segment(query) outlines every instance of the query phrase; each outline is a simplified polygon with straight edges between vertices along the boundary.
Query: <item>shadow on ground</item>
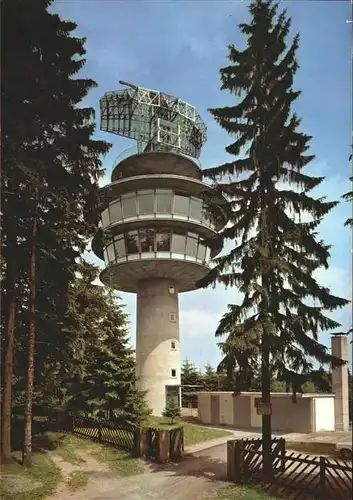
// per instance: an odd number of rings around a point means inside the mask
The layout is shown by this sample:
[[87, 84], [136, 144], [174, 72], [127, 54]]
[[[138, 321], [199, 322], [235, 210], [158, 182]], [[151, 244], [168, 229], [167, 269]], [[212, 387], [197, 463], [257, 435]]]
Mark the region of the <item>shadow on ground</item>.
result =
[[212, 481], [227, 481], [227, 466], [220, 456], [220, 447], [214, 447], [197, 454], [197, 456], [191, 455], [185, 456], [181, 462], [177, 463], [169, 463], [165, 465], [161, 465], [156, 463], [149, 463], [149, 468], [151, 473], [164, 471], [172, 476], [185, 476], [202, 477]]

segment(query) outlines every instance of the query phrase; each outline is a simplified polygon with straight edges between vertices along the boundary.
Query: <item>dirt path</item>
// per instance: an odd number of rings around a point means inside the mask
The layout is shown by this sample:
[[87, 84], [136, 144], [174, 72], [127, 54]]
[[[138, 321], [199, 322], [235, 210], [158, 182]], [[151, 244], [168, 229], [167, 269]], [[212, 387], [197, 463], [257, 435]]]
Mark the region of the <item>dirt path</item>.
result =
[[225, 480], [226, 466], [224, 462], [224, 445], [220, 445], [184, 458], [180, 464], [172, 464], [164, 467], [154, 464], [146, 466], [146, 473], [125, 478], [119, 477], [116, 472], [110, 471], [106, 465], [99, 462], [84, 452], [76, 452], [80, 457], [84, 459], [85, 463], [78, 465], [73, 465], [66, 462], [54, 452], [50, 453], [57, 466], [61, 469], [66, 483], [71, 471], [92, 471], [87, 486], [81, 489], [73, 492], [64, 484], [55, 494], [51, 496], [49, 500], [117, 500], [168, 500], [201, 500], [212, 497], [217, 490], [227, 484]]

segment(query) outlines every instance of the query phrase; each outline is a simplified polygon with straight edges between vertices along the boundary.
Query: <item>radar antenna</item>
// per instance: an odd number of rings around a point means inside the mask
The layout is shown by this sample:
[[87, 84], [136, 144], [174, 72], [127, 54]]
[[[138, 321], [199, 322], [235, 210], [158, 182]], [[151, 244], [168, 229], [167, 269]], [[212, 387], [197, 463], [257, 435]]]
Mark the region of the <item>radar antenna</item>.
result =
[[176, 97], [161, 92], [140, 87], [124, 81], [118, 82], [128, 88], [106, 93], [100, 100], [101, 123], [100, 127], [102, 131], [108, 132], [136, 140], [138, 152], [151, 151], [171, 151], [191, 156], [197, 159], [200, 155], [202, 146], [207, 141], [207, 129], [195, 107]]

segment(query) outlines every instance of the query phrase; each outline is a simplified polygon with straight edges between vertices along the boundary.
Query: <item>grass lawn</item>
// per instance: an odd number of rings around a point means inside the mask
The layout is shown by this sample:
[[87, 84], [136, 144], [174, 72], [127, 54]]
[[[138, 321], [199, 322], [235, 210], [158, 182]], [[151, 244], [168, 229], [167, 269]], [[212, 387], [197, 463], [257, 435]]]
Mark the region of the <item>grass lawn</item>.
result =
[[89, 479], [90, 473], [86, 471], [75, 471], [70, 474], [68, 481], [68, 485], [71, 490], [75, 490], [85, 487]]
[[111, 470], [116, 472], [121, 476], [129, 476], [144, 473], [144, 464], [138, 459], [132, 457], [127, 453], [94, 442], [88, 439], [81, 438], [68, 433], [52, 433], [47, 433], [48, 438], [57, 450], [60, 455], [65, 460], [75, 465], [78, 465], [83, 462], [82, 458], [78, 456], [75, 450], [81, 450], [90, 455], [98, 461], [106, 463]]
[[0, 479], [0, 498], [3, 500], [39, 500], [49, 495], [54, 492], [62, 477], [61, 473], [49, 456], [43, 452], [37, 452], [33, 454], [32, 463], [32, 468], [25, 468], [20, 464], [22, 457], [22, 452], [14, 452], [13, 456], [15, 460], [14, 463], [1, 466]]
[[[0, 477], [0, 499], [5, 500], [40, 500], [54, 492], [59, 482], [63, 479], [60, 471], [56, 466], [50, 456], [43, 450], [55, 450], [66, 461], [77, 466], [84, 465], [85, 460], [76, 453], [80, 449], [97, 460], [105, 463], [111, 470], [124, 477], [144, 473], [145, 469], [143, 462], [121, 451], [95, 443], [87, 439], [82, 439], [69, 433], [48, 432], [43, 435], [34, 436], [33, 443], [32, 467], [27, 469], [21, 466], [22, 452], [13, 452], [14, 463], [1, 466]], [[89, 478], [89, 471], [76, 471], [71, 474], [67, 485], [74, 490], [85, 486]]]
[[261, 487], [253, 486], [233, 486], [224, 488], [218, 491], [216, 498], [220, 500], [236, 500], [240, 499], [249, 500], [278, 500], [284, 497], [273, 496], [267, 493]]
[[148, 421], [144, 425], [161, 429], [169, 429], [178, 427], [182, 426], [184, 430], [184, 445], [185, 447], [189, 446], [205, 441], [216, 439], [221, 437], [228, 436], [232, 435], [232, 432], [226, 430], [214, 429], [207, 427], [197, 425], [188, 423], [182, 421], [178, 421], [172, 425], [170, 424], [170, 420], [164, 417], [149, 417]]

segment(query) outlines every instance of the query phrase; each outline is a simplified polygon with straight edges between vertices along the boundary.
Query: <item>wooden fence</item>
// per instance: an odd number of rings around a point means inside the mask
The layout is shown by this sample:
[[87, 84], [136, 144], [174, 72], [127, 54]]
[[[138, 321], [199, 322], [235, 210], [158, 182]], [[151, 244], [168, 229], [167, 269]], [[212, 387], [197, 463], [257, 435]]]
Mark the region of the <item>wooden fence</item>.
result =
[[352, 464], [325, 457], [315, 457], [294, 452], [285, 452], [285, 439], [277, 439], [272, 441], [272, 471], [270, 479], [264, 476], [262, 454], [262, 439], [249, 439], [236, 441], [228, 441], [228, 479], [238, 483], [267, 483], [268, 489], [277, 492], [284, 490], [291, 493], [291, 499], [303, 499], [352, 500]]
[[72, 415], [72, 432], [78, 436], [85, 437], [103, 444], [111, 445], [120, 449], [131, 451], [135, 448], [135, 438], [136, 426], [133, 425], [126, 422], [121, 422], [75, 415]]
[[167, 430], [162, 430], [149, 427], [138, 427], [129, 423], [88, 417], [84, 416], [72, 415], [72, 432], [76, 435], [87, 438], [100, 443], [112, 446], [130, 452], [137, 457], [142, 457], [148, 460], [153, 460], [159, 463], [166, 463], [169, 461], [177, 461], [181, 460], [184, 450], [184, 443], [183, 428], [178, 428]]

